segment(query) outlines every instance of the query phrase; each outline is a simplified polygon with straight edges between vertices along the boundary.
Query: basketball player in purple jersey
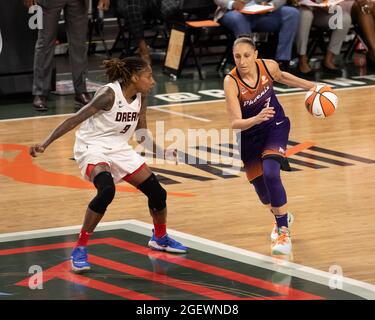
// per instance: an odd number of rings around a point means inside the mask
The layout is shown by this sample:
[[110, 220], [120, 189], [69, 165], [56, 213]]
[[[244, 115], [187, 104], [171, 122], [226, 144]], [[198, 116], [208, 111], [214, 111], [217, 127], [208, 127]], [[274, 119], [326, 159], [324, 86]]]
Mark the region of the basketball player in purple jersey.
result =
[[298, 87], [308, 90], [315, 88], [315, 84], [280, 70], [278, 64], [273, 60], [263, 60], [257, 58], [257, 52], [254, 42], [248, 37], [240, 37], [234, 42], [233, 53], [236, 66], [225, 78], [224, 83], [227, 110], [232, 128], [241, 130], [240, 137], [241, 158], [244, 164], [246, 174], [248, 179], [255, 189], [261, 202], [269, 207], [275, 218], [276, 222], [271, 234], [273, 255], [289, 255], [292, 250], [292, 246], [289, 229], [293, 216], [287, 210], [287, 196], [280, 177], [280, 170], [291, 170], [285, 155], [290, 128], [290, 122], [283, 109], [276, 97], [273, 88], [273, 82], [276, 81], [292, 87]]
[[154, 225], [154, 229], [152, 237], [148, 244], [151, 249], [176, 253], [185, 253], [188, 249], [180, 243], [169, 237], [166, 231], [167, 205], [166, 204], [167, 194], [141, 156], [135, 152], [128, 142], [136, 129], [147, 128], [145, 96], [149, 93], [155, 84], [150, 65], [143, 59], [135, 57], [129, 57], [122, 60], [116, 59], [104, 61], [106, 72], [110, 82], [97, 91], [93, 100], [78, 112], [61, 123], [41, 144], [33, 145], [30, 149], [30, 154], [34, 157], [41, 153], [54, 141], [76, 127], [81, 124], [76, 133], [76, 138], [74, 148], [74, 157], [80, 167], [82, 176], [93, 183], [97, 190], [97, 194], [88, 205], [82, 228], [76, 245], [71, 255], [72, 271], [79, 272], [91, 269], [88, 261], [87, 246], [90, 237], [115, 196], [115, 183], [126, 181], [137, 188], [147, 196], [149, 209]]

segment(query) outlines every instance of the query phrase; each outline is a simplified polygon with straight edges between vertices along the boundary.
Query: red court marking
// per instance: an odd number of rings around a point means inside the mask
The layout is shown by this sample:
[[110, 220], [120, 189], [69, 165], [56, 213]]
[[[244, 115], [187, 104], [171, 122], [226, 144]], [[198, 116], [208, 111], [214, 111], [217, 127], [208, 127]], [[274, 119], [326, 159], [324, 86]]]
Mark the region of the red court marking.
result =
[[195, 284], [185, 281], [169, 277], [169, 276], [157, 274], [149, 271], [114, 261], [96, 256], [90, 254], [90, 261], [95, 264], [118, 271], [129, 274], [139, 277], [144, 278], [151, 281], [156, 282], [183, 290], [191, 292], [214, 299], [225, 300], [229, 300], [238, 299], [239, 297], [222, 292], [199, 285]]
[[166, 253], [150, 251], [149, 249], [135, 244], [114, 238], [107, 238], [107, 243], [113, 246], [121, 248], [130, 251], [146, 255], [154, 256], [158, 255], [156, 258], [162, 260], [196, 270], [243, 283], [277, 293], [287, 292], [289, 294], [283, 298], [286, 299], [322, 299], [322, 297], [307, 293], [297, 289], [294, 289], [284, 285], [278, 285], [271, 282], [245, 275], [225, 269], [188, 259], [179, 256]]
[[[70, 269], [71, 265], [69, 260], [58, 265], [48, 269], [43, 272], [43, 284], [55, 278], [57, 278], [81, 285], [124, 298], [132, 300], [160, 300], [157, 298], [149, 295], [136, 292], [131, 290], [116, 286], [100, 281], [88, 278], [71, 272]], [[21, 281], [15, 285], [28, 287], [30, 278], [26, 279]]]
[[[107, 244], [129, 251], [138, 253], [144, 255], [157, 257], [157, 259], [163, 260], [168, 262], [214, 275], [250, 285], [281, 294], [283, 296], [273, 297], [251, 298], [249, 299], [299, 299], [322, 299], [324, 298], [296, 289], [294, 289], [284, 285], [280, 285], [264, 280], [245, 275], [218, 267], [213, 266], [192, 260], [187, 259], [177, 255], [172, 255], [167, 253], [157, 252], [151, 250], [145, 247], [114, 238], [103, 238], [90, 241], [90, 245], [101, 244]], [[77, 242], [71, 242], [69, 243], [61, 243], [46, 245], [0, 250], [0, 255], [5, 255], [25, 253], [65, 248], [73, 248]], [[89, 260], [90, 262], [93, 256], [89, 254]], [[236, 297], [237, 300], [242, 298]]]
[[285, 154], [287, 157], [295, 154], [305, 149], [307, 149], [315, 145], [317, 143], [313, 142], [308, 141], [298, 144], [291, 148], [288, 148]]
[[[162, 275], [135, 267], [93, 255], [89, 255], [89, 262], [111, 269], [155, 282], [165, 285], [178, 288], [182, 290], [191, 292], [214, 299], [229, 300], [239, 299], [238, 297], [215, 290], [181, 280]], [[112, 286], [103, 282], [90, 279], [83, 276], [79, 276], [70, 272], [70, 260], [43, 271], [43, 281], [44, 283], [55, 278], [63, 279], [72, 282], [77, 283], [106, 292], [124, 297], [130, 299], [129, 294], [132, 294], [134, 299], [134, 294], [138, 294], [136, 292], [127, 290], [119, 287], [113, 286], [110, 288], [107, 286]], [[28, 286], [30, 277], [29, 277], [15, 284], [19, 286]], [[126, 295], [117, 294], [119, 290], [126, 290]], [[140, 296], [135, 299], [144, 299], [145, 297]]]
[[[67, 242], [63, 243], [58, 243], [45, 245], [33, 246], [17, 248], [0, 250], [0, 256], [3, 255], [19, 254], [26, 253], [51, 250], [65, 248], [71, 248], [75, 247], [76, 243], [77, 242]], [[109, 243], [105, 240], [109, 238], [104, 238], [102, 239], [98, 239], [90, 240], [90, 245], [99, 244], [105, 244]]]
[[[32, 158], [28, 153], [29, 147], [27, 146], [15, 144], [0, 144], [0, 151], [19, 151], [19, 154], [12, 160], [0, 159], [0, 174], [8, 177], [20, 182], [38, 185], [54, 186], [71, 188], [86, 189], [96, 190], [92, 183], [75, 176], [65, 174], [46, 171], [33, 163]], [[131, 186], [125, 186], [117, 185], [115, 190], [125, 192], [140, 192], [139, 190]], [[192, 197], [196, 195], [190, 193], [170, 192], [168, 190], [168, 195], [179, 197]]]

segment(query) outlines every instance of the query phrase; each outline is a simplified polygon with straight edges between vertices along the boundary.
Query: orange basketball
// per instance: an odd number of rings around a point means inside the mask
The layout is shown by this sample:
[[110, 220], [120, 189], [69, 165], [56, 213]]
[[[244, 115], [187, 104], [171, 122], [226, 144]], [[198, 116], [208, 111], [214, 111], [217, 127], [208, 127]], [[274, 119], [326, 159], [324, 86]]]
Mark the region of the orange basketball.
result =
[[317, 85], [316, 88], [310, 90], [306, 93], [305, 100], [305, 104], [307, 111], [315, 117], [320, 118], [324, 118], [330, 116], [334, 113], [338, 106], [338, 97], [329, 86], [325, 85]]

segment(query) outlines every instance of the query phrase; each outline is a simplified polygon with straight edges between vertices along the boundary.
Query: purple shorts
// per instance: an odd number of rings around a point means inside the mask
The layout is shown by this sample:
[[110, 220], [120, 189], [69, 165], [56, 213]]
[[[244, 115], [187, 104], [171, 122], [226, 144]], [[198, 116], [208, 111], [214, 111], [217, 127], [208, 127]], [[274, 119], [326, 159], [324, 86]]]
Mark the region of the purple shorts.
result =
[[246, 173], [249, 180], [250, 181], [263, 174], [262, 163], [262, 159], [266, 157], [273, 157], [280, 161], [282, 170], [291, 170], [285, 156], [288, 140], [290, 128], [290, 123], [289, 118], [286, 117], [281, 119], [276, 120], [265, 129], [252, 133], [242, 133], [241, 136], [241, 151], [240, 149], [241, 159], [244, 164]]

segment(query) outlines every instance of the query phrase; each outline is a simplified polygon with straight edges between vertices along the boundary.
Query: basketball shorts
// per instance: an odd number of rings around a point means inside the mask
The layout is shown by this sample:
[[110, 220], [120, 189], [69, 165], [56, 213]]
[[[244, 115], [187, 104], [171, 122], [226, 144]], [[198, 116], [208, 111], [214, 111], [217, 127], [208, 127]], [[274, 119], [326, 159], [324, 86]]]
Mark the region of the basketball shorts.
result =
[[273, 158], [280, 162], [282, 171], [290, 171], [290, 167], [285, 154], [287, 146], [290, 128], [290, 120], [286, 117], [272, 123], [270, 126], [263, 130], [251, 134], [241, 134], [241, 142], [237, 142], [241, 147], [241, 160], [243, 161], [246, 174], [249, 181], [251, 181], [263, 174], [262, 164], [263, 158]]
[[75, 144], [74, 149], [74, 157], [78, 164], [82, 175], [85, 180], [90, 180], [86, 173], [88, 165], [94, 165], [100, 163], [106, 163], [110, 166], [112, 175], [115, 183], [119, 183], [138, 169], [145, 164], [145, 159], [135, 152], [132, 147], [128, 145], [120, 149], [107, 148], [102, 146], [90, 145]]

